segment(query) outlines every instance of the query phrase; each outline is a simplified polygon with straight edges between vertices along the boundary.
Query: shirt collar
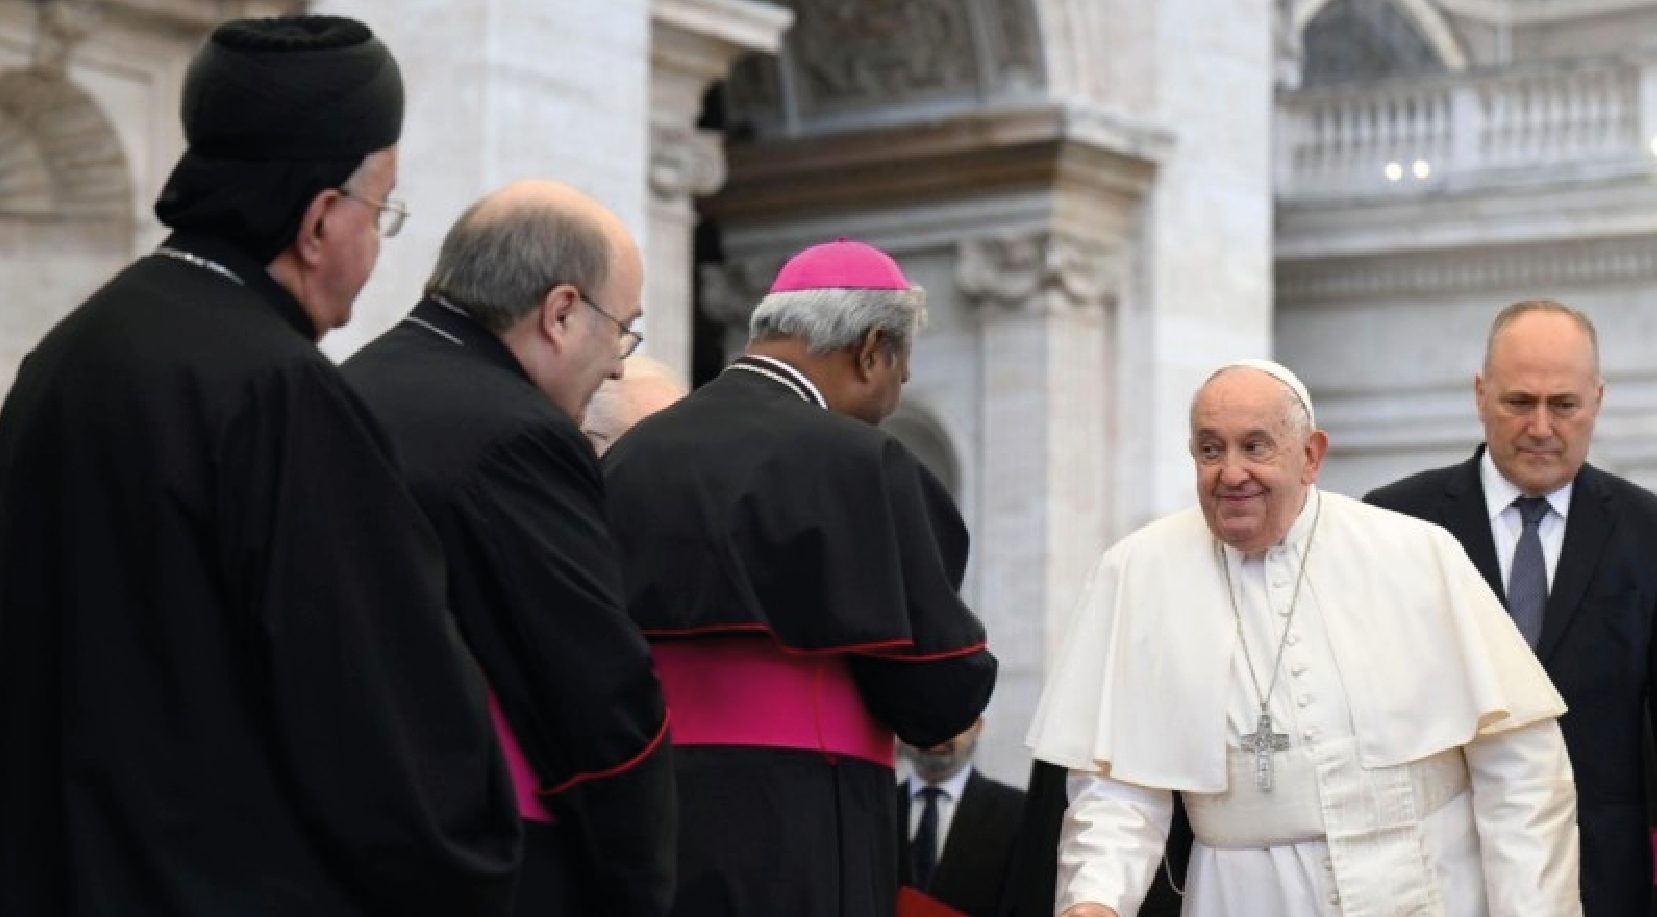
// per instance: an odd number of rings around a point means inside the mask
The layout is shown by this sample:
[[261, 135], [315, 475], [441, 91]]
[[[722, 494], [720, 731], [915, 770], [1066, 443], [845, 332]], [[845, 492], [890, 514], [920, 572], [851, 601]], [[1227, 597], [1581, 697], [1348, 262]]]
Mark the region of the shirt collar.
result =
[[969, 779], [973, 770], [973, 766], [969, 763], [953, 776], [937, 784], [932, 784], [916, 776], [909, 781], [909, 795], [912, 800], [920, 796], [921, 790], [928, 786], [937, 786], [942, 792], [942, 796], [953, 802], [958, 803], [963, 795], [965, 786]]
[[[1493, 520], [1510, 507], [1515, 499], [1523, 496], [1522, 490], [1502, 475], [1495, 465], [1488, 448], [1484, 448], [1480, 461], [1480, 477], [1489, 518]], [[1567, 518], [1574, 483], [1574, 479], [1546, 495], [1550, 508], [1563, 520]]]
[[828, 406], [826, 399], [812, 381], [802, 372], [787, 362], [769, 356], [754, 354], [745, 354], [737, 360], [735, 364], [746, 364], [752, 368], [770, 371], [759, 373], [774, 378], [773, 373], [782, 376], [777, 382], [795, 389], [805, 399], [826, 410]]

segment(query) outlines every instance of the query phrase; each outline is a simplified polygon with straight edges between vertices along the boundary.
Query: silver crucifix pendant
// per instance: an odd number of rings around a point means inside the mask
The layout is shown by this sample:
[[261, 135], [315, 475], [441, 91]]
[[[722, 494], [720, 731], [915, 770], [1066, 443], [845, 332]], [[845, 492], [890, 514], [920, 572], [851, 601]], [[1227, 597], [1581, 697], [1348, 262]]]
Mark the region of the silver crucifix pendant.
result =
[[1242, 749], [1253, 754], [1255, 758], [1255, 778], [1258, 789], [1269, 792], [1273, 786], [1273, 771], [1271, 754], [1290, 748], [1288, 734], [1272, 732], [1272, 720], [1268, 713], [1262, 713], [1256, 732], [1241, 736]]

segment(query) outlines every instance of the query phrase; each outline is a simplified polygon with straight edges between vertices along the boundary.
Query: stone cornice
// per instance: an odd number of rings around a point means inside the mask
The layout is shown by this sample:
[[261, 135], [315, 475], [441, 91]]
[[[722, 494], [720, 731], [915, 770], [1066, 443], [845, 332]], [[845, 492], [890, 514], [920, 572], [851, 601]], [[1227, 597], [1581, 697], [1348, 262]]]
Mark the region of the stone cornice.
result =
[[1373, 301], [1377, 299], [1433, 297], [1489, 291], [1518, 291], [1657, 280], [1657, 234], [1632, 237], [1383, 255], [1369, 258], [1347, 257], [1301, 262], [1279, 262], [1276, 269], [1277, 302], [1286, 305]]
[[760, 51], [774, 53], [778, 50], [783, 33], [793, 24], [794, 16], [792, 11], [772, 3], [753, 0], [651, 0], [652, 30], [670, 29], [699, 36], [731, 46], [739, 53]]
[[1139, 198], [1148, 190], [1156, 165], [1172, 144], [1167, 134], [1095, 109], [1051, 103], [984, 109], [933, 121], [902, 124], [862, 131], [736, 144], [727, 147], [730, 177], [726, 190], [705, 202], [706, 211], [716, 217], [746, 219], [817, 211], [899, 205], [1020, 188], [1076, 184]]

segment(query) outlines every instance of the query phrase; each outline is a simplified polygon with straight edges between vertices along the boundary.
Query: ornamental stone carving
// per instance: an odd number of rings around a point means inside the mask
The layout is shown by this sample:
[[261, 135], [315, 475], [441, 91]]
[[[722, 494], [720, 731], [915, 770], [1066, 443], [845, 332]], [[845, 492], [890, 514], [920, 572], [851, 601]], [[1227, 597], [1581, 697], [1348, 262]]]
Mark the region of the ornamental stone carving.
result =
[[1051, 314], [1099, 308], [1112, 301], [1120, 272], [1117, 253], [1102, 245], [1091, 245], [1062, 234], [1044, 231], [1015, 235], [970, 238], [960, 242], [955, 282], [968, 304], [982, 310], [997, 308], [1013, 311]]
[[728, 327], [745, 327], [754, 308], [765, 295], [783, 261], [782, 256], [749, 258], [718, 264], [703, 265], [700, 271], [699, 305], [706, 316]]
[[711, 194], [724, 184], [726, 174], [722, 138], [716, 133], [681, 126], [653, 125], [651, 131], [650, 165], [649, 170], [650, 188], [659, 201]]
[[796, 0], [798, 18], [791, 37], [804, 84], [800, 89], [815, 106], [835, 108], [977, 89], [978, 76], [968, 12], [963, 0], [864, 0], [855, 4], [839, 0]]
[[1037, 88], [1042, 83], [1042, 68], [1040, 34], [1036, 17], [1029, 0], [982, 0], [990, 5], [987, 33], [997, 77], [996, 82], [1007, 89], [1024, 90]]

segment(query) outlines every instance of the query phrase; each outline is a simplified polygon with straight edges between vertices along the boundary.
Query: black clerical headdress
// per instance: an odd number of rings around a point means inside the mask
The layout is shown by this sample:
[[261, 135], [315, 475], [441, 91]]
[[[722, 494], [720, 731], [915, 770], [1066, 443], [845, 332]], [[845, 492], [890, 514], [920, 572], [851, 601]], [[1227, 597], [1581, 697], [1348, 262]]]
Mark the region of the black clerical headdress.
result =
[[399, 68], [387, 48], [361, 22], [337, 16], [297, 16], [227, 22], [216, 29], [191, 64], [184, 83], [181, 112], [188, 147], [156, 203], [157, 217], [177, 230], [205, 233], [232, 243], [264, 264], [294, 240], [304, 209], [320, 191], [341, 185], [371, 153], [397, 143], [403, 116], [403, 89]]

